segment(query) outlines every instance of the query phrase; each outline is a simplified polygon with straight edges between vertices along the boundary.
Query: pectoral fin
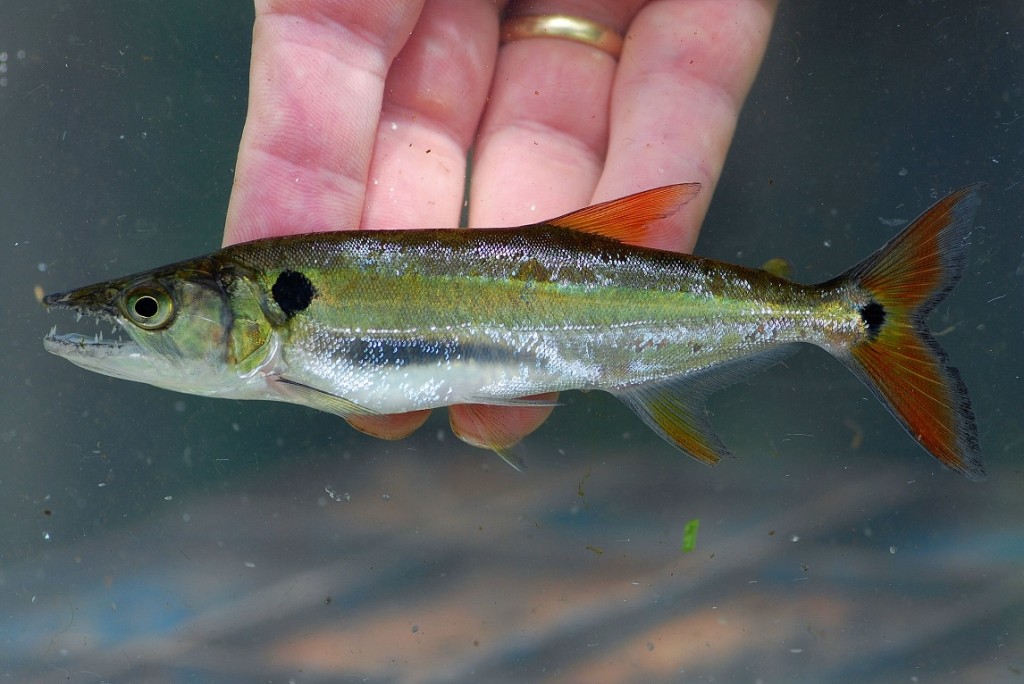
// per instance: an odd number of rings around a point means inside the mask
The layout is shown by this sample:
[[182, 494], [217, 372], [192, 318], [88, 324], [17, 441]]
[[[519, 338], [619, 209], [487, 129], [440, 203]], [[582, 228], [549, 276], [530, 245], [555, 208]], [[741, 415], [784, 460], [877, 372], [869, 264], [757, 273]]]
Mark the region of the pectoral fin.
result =
[[272, 387], [285, 401], [300, 404], [345, 418], [353, 416], [373, 416], [381, 415], [372, 410], [357, 404], [352, 401], [283, 376], [273, 376], [269, 380]]

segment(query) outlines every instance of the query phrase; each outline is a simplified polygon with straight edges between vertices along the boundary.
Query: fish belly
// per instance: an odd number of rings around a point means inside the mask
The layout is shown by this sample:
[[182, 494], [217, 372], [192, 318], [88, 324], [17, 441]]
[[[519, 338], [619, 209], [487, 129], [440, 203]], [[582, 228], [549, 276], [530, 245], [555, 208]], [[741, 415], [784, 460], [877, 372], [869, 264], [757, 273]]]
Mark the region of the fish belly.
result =
[[463, 403], [514, 403], [515, 399], [548, 392], [581, 389], [613, 390], [713, 370], [717, 364], [737, 360], [791, 341], [776, 325], [771, 336], [757, 333], [766, 329], [762, 322], [751, 321], [725, 330], [720, 322], [654, 327], [634, 323], [583, 330], [570, 326], [546, 329], [516, 330], [493, 328], [430, 339], [413, 335], [333, 336], [325, 332], [283, 350], [287, 377], [339, 397], [377, 413], [396, 413]]

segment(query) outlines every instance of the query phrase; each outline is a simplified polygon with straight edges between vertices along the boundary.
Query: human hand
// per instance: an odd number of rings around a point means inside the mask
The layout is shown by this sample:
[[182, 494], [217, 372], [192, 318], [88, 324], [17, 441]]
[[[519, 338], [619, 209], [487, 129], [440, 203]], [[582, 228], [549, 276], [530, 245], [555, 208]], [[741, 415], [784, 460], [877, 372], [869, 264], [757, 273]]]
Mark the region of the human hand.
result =
[[[462, 207], [468, 149], [474, 147], [468, 220], [471, 226], [510, 226], [534, 223], [597, 202], [672, 183], [701, 182], [704, 191], [673, 218], [672, 238], [653, 247], [691, 251], [723, 164], [740, 109], [763, 56], [777, 0], [642, 0], [544, 1], [506, 8], [509, 16], [562, 13], [597, 22], [626, 35], [619, 59], [589, 44], [542, 36], [498, 44], [504, 3], [487, 0], [381, 2], [377, 0], [256, 0], [248, 111], [225, 229], [224, 245], [270, 236], [345, 229], [457, 227]], [[449, 414], [455, 433], [470, 443], [492, 447], [481, 426], [500, 423], [503, 435], [515, 442], [545, 421], [551, 407], [451, 407]], [[358, 429], [383, 438], [401, 438], [422, 425], [429, 411], [348, 419]]]

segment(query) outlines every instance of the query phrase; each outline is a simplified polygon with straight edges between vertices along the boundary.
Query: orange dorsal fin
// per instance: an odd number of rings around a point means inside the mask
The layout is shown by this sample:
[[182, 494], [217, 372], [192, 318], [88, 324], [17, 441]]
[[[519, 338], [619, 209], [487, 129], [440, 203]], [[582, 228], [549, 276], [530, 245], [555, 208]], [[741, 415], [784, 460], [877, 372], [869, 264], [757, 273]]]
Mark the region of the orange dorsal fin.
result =
[[676, 213], [700, 192], [701, 183], [685, 183], [656, 188], [584, 208], [545, 222], [547, 224], [612, 238], [625, 243], [642, 246], [652, 241], [652, 230], [657, 222]]

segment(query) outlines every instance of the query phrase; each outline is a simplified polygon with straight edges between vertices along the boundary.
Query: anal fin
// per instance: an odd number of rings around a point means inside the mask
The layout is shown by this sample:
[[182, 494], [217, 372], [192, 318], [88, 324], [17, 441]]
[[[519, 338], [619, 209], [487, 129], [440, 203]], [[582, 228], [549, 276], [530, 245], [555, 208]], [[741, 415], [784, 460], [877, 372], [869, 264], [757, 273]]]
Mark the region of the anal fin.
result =
[[683, 376], [617, 388], [611, 392], [626, 404], [653, 430], [671, 444], [705, 464], [712, 466], [731, 453], [714, 430], [705, 415], [704, 404], [707, 397], [714, 392], [760, 372], [779, 362], [795, 350], [796, 344], [787, 344], [762, 350], [748, 356], [717, 363], [706, 369], [697, 370]]
[[712, 466], [730, 453], [705, 417], [703, 404], [704, 396], [689, 392], [685, 382], [669, 381], [652, 384], [644, 384], [617, 391], [613, 393], [630, 407], [649, 427], [671, 444], [705, 464]]

